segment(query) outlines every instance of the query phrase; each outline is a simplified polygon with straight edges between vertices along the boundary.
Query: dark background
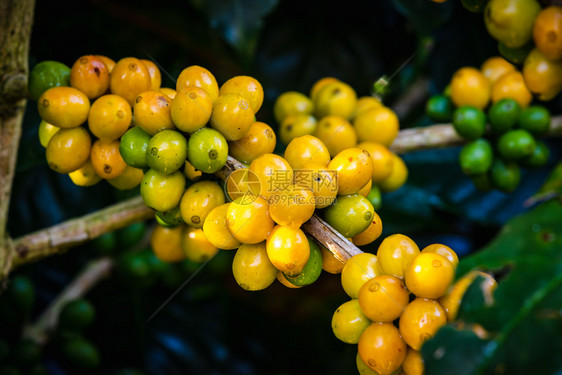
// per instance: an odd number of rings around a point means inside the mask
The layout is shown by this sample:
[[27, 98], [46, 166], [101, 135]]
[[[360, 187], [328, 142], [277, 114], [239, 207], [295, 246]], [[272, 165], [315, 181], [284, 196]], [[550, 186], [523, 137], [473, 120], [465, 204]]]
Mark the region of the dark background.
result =
[[[455, 0], [438, 5], [427, 0], [371, 0], [329, 1], [277, 0], [109, 1], [97, 0], [67, 2], [37, 0], [31, 45], [30, 67], [43, 60], [58, 60], [70, 66], [84, 54], [104, 54], [116, 60], [129, 56], [154, 60], [163, 72], [163, 86], [175, 87], [175, 79], [183, 68], [195, 64], [208, 68], [220, 84], [235, 75], [244, 74], [257, 78], [265, 89], [265, 100], [257, 119], [276, 127], [272, 114], [273, 101], [282, 91], [294, 90], [307, 93], [313, 83], [322, 76], [334, 76], [352, 85], [360, 95], [369, 95], [373, 83], [383, 74], [392, 76], [391, 91], [384, 103], [390, 106], [418, 77], [430, 78], [430, 95], [441, 92], [456, 69], [466, 65], [479, 67], [486, 58], [497, 54], [496, 42], [487, 34], [481, 14], [469, 13]], [[97, 373], [110, 374], [125, 366], [136, 366], [151, 374], [355, 374], [356, 346], [339, 342], [330, 331], [331, 314], [348, 299], [340, 285], [338, 276], [324, 274], [313, 286], [291, 291], [277, 283], [265, 291], [249, 293], [236, 286], [229, 266], [234, 252], [222, 252], [197, 274], [155, 318], [145, 325], [146, 320], [174, 290], [160, 285], [144, 288], [132, 286], [114, 275], [88, 295], [98, 310], [96, 323], [86, 334], [100, 349], [103, 364]], [[412, 237], [421, 248], [433, 242], [446, 243], [463, 256], [485, 245], [507, 219], [525, 210], [523, 202], [539, 188], [560, 154], [560, 141], [548, 141], [553, 155], [548, 166], [538, 171], [524, 171], [520, 187], [511, 194], [477, 191], [459, 170], [457, 148], [412, 153], [404, 156], [411, 173], [407, 186], [384, 196], [380, 213], [385, 227], [383, 236], [400, 232]], [[12, 199], [9, 226], [10, 234], [15, 237], [91, 212], [139, 192], [117, 192], [104, 182], [89, 188], [75, 187], [68, 177], [49, 171], [37, 135], [38, 115], [33, 101], [28, 103]], [[96, 253], [89, 245], [21, 269], [32, 278], [38, 290], [35, 316]], [[401, 128], [430, 125], [421, 104], [401, 121]], [[46, 360], [52, 374], [71, 373], [53, 357]], [[546, 104], [553, 113], [560, 113], [560, 98]], [[366, 249], [375, 252], [380, 240]], [[398, 70], [413, 54], [413, 58], [403, 69]]]

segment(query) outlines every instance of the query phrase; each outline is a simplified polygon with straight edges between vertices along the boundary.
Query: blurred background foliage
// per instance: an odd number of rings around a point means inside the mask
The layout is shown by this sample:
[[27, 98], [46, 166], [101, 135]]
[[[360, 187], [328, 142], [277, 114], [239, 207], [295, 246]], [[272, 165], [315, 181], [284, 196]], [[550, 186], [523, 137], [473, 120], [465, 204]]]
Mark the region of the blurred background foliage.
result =
[[[191, 0], [158, 2], [146, 0], [37, 1], [30, 54], [30, 67], [43, 60], [58, 60], [70, 66], [83, 54], [104, 54], [116, 60], [129, 56], [155, 60], [163, 73], [163, 86], [173, 87], [181, 69], [194, 64], [209, 68], [220, 84], [236, 74], [252, 75], [263, 84], [266, 99], [257, 119], [276, 127], [272, 114], [273, 102], [281, 92], [292, 90], [307, 93], [314, 82], [324, 76], [334, 76], [352, 85], [360, 95], [368, 95], [374, 82], [384, 74], [392, 78], [385, 102], [391, 106], [418, 78], [429, 79], [429, 95], [442, 92], [454, 71], [463, 66], [479, 66], [486, 58], [498, 54], [496, 42], [487, 34], [481, 14], [468, 13], [456, 0], [438, 4], [425, 0], [352, 0], [345, 2], [321, 0]], [[247, 293], [236, 285], [229, 267], [233, 253], [222, 252], [201, 270], [163, 310], [145, 325], [146, 320], [174, 290], [164, 286], [142, 287], [113, 276], [88, 295], [98, 309], [98, 319], [87, 335], [101, 350], [102, 366], [96, 373], [110, 374], [128, 365], [145, 369], [148, 374], [338, 374], [355, 373], [356, 347], [339, 342], [329, 329], [332, 312], [346, 299], [337, 276], [325, 274], [312, 286], [294, 291], [275, 284], [264, 292]], [[397, 232], [411, 236], [421, 247], [441, 241], [465, 256], [488, 243], [509, 219], [527, 210], [523, 202], [540, 188], [562, 153], [561, 140], [547, 140], [553, 154], [547, 167], [536, 171], [524, 170], [520, 187], [511, 194], [477, 191], [458, 166], [458, 148], [417, 152], [403, 156], [410, 170], [409, 182], [398, 191], [384, 195], [380, 214], [384, 223], [384, 236]], [[38, 116], [33, 101], [27, 107], [10, 212], [9, 231], [15, 237], [91, 212], [139, 192], [118, 192], [105, 183], [84, 189], [74, 186], [68, 177], [49, 171], [37, 134]], [[42, 310], [88, 261], [98, 254], [90, 245], [24, 268], [20, 271], [30, 276], [38, 289], [32, 317]], [[401, 120], [401, 128], [430, 125], [425, 115], [422, 102]], [[547, 104], [553, 114], [562, 113], [559, 97]], [[53, 359], [48, 368], [54, 374], [68, 373]], [[375, 252], [380, 240], [366, 250]]]

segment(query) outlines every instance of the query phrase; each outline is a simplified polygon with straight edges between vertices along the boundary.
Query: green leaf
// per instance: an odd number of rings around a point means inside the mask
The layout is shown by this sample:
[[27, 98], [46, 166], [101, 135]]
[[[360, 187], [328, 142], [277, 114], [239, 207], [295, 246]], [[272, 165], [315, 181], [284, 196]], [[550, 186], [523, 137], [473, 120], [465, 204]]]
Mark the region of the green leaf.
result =
[[538, 202], [541, 202], [562, 194], [562, 161], [555, 166], [555, 167], [547, 179], [535, 195], [528, 199], [525, 203], [529, 206]]
[[254, 52], [259, 33], [263, 25], [263, 18], [273, 10], [279, 1], [277, 0], [190, 0], [194, 7], [207, 15], [211, 27], [219, 31], [227, 42], [231, 45], [244, 57], [248, 59]]
[[[458, 271], [459, 276], [473, 269], [489, 270], [504, 274], [493, 294], [493, 303], [481, 283], [483, 279], [477, 278], [467, 291], [459, 310], [459, 323], [453, 323], [443, 329], [423, 347], [428, 373], [437, 374], [486, 374], [491, 373], [514, 374], [550, 374], [562, 369], [562, 340], [558, 337], [562, 329], [562, 212], [562, 201], [550, 200], [530, 211], [511, 220], [488, 246], [476, 254], [461, 260]], [[482, 326], [486, 336], [485, 340], [479, 340], [468, 328]]]

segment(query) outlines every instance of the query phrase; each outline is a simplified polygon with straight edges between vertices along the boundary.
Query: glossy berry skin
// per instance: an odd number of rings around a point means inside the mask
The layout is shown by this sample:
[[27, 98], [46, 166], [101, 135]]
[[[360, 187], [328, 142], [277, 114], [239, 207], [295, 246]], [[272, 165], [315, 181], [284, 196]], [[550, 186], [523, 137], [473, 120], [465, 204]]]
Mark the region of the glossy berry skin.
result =
[[163, 130], [154, 135], [149, 142], [146, 151], [146, 159], [149, 167], [159, 172], [167, 175], [176, 171], [183, 167], [187, 157], [187, 142], [184, 136], [179, 132], [172, 130]]
[[328, 116], [321, 119], [313, 135], [322, 141], [328, 149], [331, 157], [348, 148], [355, 147], [357, 140], [357, 134], [354, 128], [345, 118], [338, 116]]
[[426, 246], [420, 253], [433, 253], [438, 254], [444, 257], [452, 263], [455, 268], [458, 266], [459, 260], [458, 256], [455, 251], [448, 246], [443, 244], [436, 243]]
[[110, 77], [110, 87], [111, 93], [121, 96], [126, 99], [131, 106], [133, 106], [138, 95], [143, 92], [150, 90], [151, 82], [150, 73], [144, 64], [137, 58], [128, 57], [120, 60], [115, 64]]
[[379, 247], [377, 253], [380, 267], [382, 272], [403, 279], [406, 270], [411, 261], [420, 253], [419, 248], [413, 240], [402, 234], [395, 234], [385, 238]]
[[536, 146], [536, 142], [533, 136], [525, 130], [521, 129], [515, 129], [505, 133], [498, 139], [497, 148], [501, 156], [506, 160], [517, 160], [528, 156], [532, 154]]
[[232, 272], [237, 283], [245, 290], [252, 291], [263, 290], [272, 284], [276, 279], [279, 271], [275, 267], [270, 261], [268, 257], [265, 242], [261, 242], [257, 244], [244, 244], [237, 250], [232, 263]]
[[180, 204], [180, 208], [182, 219], [189, 225], [198, 228], [202, 227], [209, 212], [216, 207], [224, 204], [225, 202], [224, 192], [217, 182], [210, 181], [201, 181], [195, 183], [188, 188], [183, 195]]
[[372, 179], [373, 183], [379, 183], [389, 177], [392, 172], [394, 164], [393, 163], [393, 153], [385, 146], [379, 143], [373, 142], [361, 142], [355, 147], [368, 151], [370, 155], [373, 162], [373, 171], [371, 179]]
[[331, 324], [334, 335], [340, 340], [349, 344], [357, 344], [362, 334], [366, 328], [370, 326], [371, 322], [362, 311], [357, 299], [353, 299], [346, 302], [339, 306], [333, 314]]
[[105, 179], [112, 179], [121, 175], [125, 170], [127, 166], [119, 151], [119, 141], [115, 140], [110, 142], [105, 142], [99, 139], [93, 143], [90, 154], [90, 158], [94, 169], [99, 176]]
[[399, 120], [395, 113], [389, 108], [382, 106], [362, 113], [355, 117], [353, 121], [353, 125], [357, 133], [358, 140], [361, 142], [376, 142], [384, 145], [388, 147], [393, 142], [397, 135], [399, 130]]
[[548, 161], [550, 155], [550, 151], [548, 147], [544, 142], [540, 141], [536, 141], [536, 146], [532, 154], [526, 157], [521, 160], [521, 164], [526, 167], [531, 168], [539, 168], [545, 165]]
[[119, 148], [120, 153], [126, 163], [133, 167], [140, 168], [144, 168], [148, 166], [146, 156], [146, 152], [151, 136], [139, 127], [135, 126], [127, 131], [121, 138]]
[[493, 160], [493, 150], [488, 140], [481, 138], [467, 144], [463, 147], [459, 156], [459, 160], [461, 168], [464, 174], [471, 176], [482, 174], [487, 172], [491, 167]]
[[287, 145], [295, 138], [314, 134], [317, 128], [317, 121], [315, 117], [311, 115], [303, 114], [292, 114], [285, 117], [285, 119], [281, 123], [279, 127], [279, 137], [281, 141], [284, 145]]
[[482, 65], [480, 69], [482, 73], [490, 82], [492, 84], [494, 83], [505, 74], [516, 70], [515, 66], [503, 58], [499, 56], [495, 56], [486, 60]]
[[402, 370], [405, 375], [424, 375], [425, 371], [423, 358], [420, 352], [415, 350], [411, 348], [408, 348], [405, 359], [402, 364]]
[[382, 221], [375, 210], [372, 220], [367, 229], [352, 237], [352, 242], [357, 246], [361, 246], [369, 244], [373, 242], [378, 238], [379, 238], [382, 233], [383, 226]]
[[171, 119], [175, 126], [183, 132], [192, 133], [202, 128], [209, 122], [213, 108], [213, 101], [211, 95], [201, 88], [196, 86], [186, 86], [176, 93], [171, 103]]
[[378, 322], [392, 322], [400, 316], [409, 302], [409, 293], [401, 280], [391, 275], [381, 275], [367, 281], [361, 288], [358, 297], [359, 304], [363, 312], [370, 320]]
[[457, 107], [464, 106], [472, 106], [481, 109], [485, 108], [489, 101], [490, 97], [490, 84], [486, 77], [477, 69], [470, 67], [464, 67], [460, 69], [453, 75], [451, 83], [451, 98], [453, 102]]
[[98, 57], [92, 55], [88, 55], [78, 58], [71, 69], [70, 76], [70, 82], [71, 86], [76, 88], [84, 93], [90, 99], [94, 99], [106, 93], [109, 87], [109, 80], [110, 78], [109, 71], [105, 63]]
[[230, 203], [225, 203], [214, 208], [208, 213], [204, 221], [203, 230], [211, 243], [220, 249], [229, 250], [238, 248], [242, 244], [234, 238], [228, 229], [226, 222], [226, 214]]
[[547, 101], [553, 99], [562, 89], [562, 61], [555, 61], [548, 59], [539, 49], [533, 49], [528, 55], [524, 62], [523, 71], [524, 80], [526, 85], [530, 91], [538, 96], [540, 100]]
[[396, 190], [403, 186], [406, 182], [409, 174], [407, 166], [401, 157], [393, 153], [392, 156], [392, 170], [389, 176], [380, 182], [379, 186], [382, 192], [391, 192]]
[[269, 214], [267, 201], [261, 197], [255, 197], [251, 199], [242, 197], [232, 201], [227, 209], [226, 218], [227, 228], [235, 239], [242, 243], [252, 244], [261, 242], [267, 239], [274, 226], [274, 223]]
[[293, 284], [299, 286], [304, 286], [309, 285], [315, 282], [319, 277], [322, 271], [323, 261], [323, 257], [322, 252], [319, 246], [315, 241], [308, 237], [307, 237], [310, 249], [310, 254], [308, 259], [301, 273], [294, 277], [289, 276], [285, 275], [288, 281]]
[[124, 171], [118, 176], [112, 179], [108, 179], [107, 181], [110, 185], [119, 190], [128, 190], [132, 189], [136, 187], [141, 183], [144, 173], [142, 169], [132, 167], [127, 165]]
[[533, 33], [533, 37], [536, 47], [550, 60], [558, 60], [562, 58], [562, 7], [558, 6], [550, 6], [541, 10], [541, 11], [534, 20]]
[[218, 248], [209, 241], [202, 229], [193, 227], [188, 225], [185, 230], [182, 237], [182, 249], [187, 259], [195, 263], [202, 263], [210, 259], [218, 252]]
[[315, 109], [315, 113], [318, 118], [322, 118], [328, 116], [340, 116], [348, 120], [352, 118], [356, 109], [357, 97], [355, 90], [347, 84], [340, 81], [329, 83], [320, 89], [314, 101]]
[[216, 80], [214, 76], [210, 71], [203, 67], [195, 65], [193, 65], [184, 69], [180, 74], [176, 82], [176, 90], [178, 93], [185, 90], [188, 86], [196, 86], [206, 91], [213, 102], [219, 95], [219, 88]]
[[272, 229], [270, 234], [267, 239], [266, 247], [268, 256], [271, 262], [278, 270], [282, 272], [288, 277], [296, 277], [302, 272], [310, 256], [310, 246], [306, 236], [301, 229], [293, 229], [278, 225]]
[[358, 351], [363, 362], [373, 370], [380, 374], [390, 374], [400, 367], [406, 355], [407, 347], [398, 330], [392, 323], [372, 323], [362, 334], [358, 344]]
[[315, 137], [310, 135], [305, 135], [293, 139], [288, 145], [284, 153], [284, 157], [294, 170], [301, 169], [308, 163], [317, 163], [326, 166], [330, 161], [330, 155], [328, 150], [322, 141]]
[[235, 76], [226, 81], [219, 89], [219, 95], [232, 94], [238, 94], [248, 101], [254, 113], [258, 112], [262, 105], [264, 97], [264, 92], [262, 86], [257, 79], [247, 76]]
[[240, 95], [236, 94], [225, 94], [218, 97], [213, 104], [213, 108], [210, 120], [211, 127], [218, 131], [229, 141], [235, 141], [243, 137], [249, 130], [251, 126], [255, 121], [254, 113], [248, 101]]
[[551, 117], [548, 109], [542, 106], [531, 106], [522, 111], [521, 112], [518, 119], [518, 126], [523, 129], [534, 135], [541, 135], [545, 133], [549, 130], [551, 123]]
[[70, 68], [64, 64], [56, 61], [48, 60], [47, 61], [43, 61], [34, 66], [29, 75], [28, 86], [31, 98], [37, 102], [42, 93], [51, 88], [61, 86], [69, 86]]
[[140, 192], [144, 202], [149, 207], [158, 211], [167, 211], [172, 209], [179, 205], [181, 199], [185, 188], [185, 178], [182, 173], [178, 171], [169, 175], [164, 175], [152, 170], [148, 170], [145, 174], [141, 183]]
[[55, 133], [50, 140], [46, 148], [46, 159], [48, 164], [51, 169], [59, 173], [70, 173], [80, 168], [83, 164], [87, 162], [90, 156], [91, 144], [91, 138], [87, 130], [83, 126], [70, 129], [62, 129]]
[[491, 169], [491, 179], [495, 187], [504, 192], [510, 192], [516, 189], [519, 184], [521, 177], [520, 167], [516, 161], [505, 161], [500, 158], [496, 158], [493, 163]]
[[161, 79], [162, 81], [160, 69], [158, 67], [153, 61], [145, 59], [140, 60], [147, 69], [148, 70], [151, 82], [150, 90], [159, 90], [161, 85]]
[[229, 142], [229, 152], [232, 157], [243, 163], [250, 163], [259, 156], [269, 153], [273, 153], [276, 143], [276, 135], [272, 128], [268, 125], [262, 122], [256, 121], [252, 125], [246, 134], [237, 141]]
[[377, 108], [384, 106], [383, 105], [379, 99], [372, 96], [366, 96], [358, 98], [355, 112], [354, 113], [354, 118], [369, 110]]
[[269, 206], [269, 212], [272, 219], [278, 224], [294, 229], [300, 228], [302, 224], [310, 219], [314, 213], [315, 207], [315, 201], [314, 196], [311, 190], [300, 186], [290, 185], [288, 187], [277, 191], [272, 194], [268, 200]]
[[513, 99], [523, 108], [527, 107], [530, 103], [532, 99], [532, 96], [522, 74], [518, 71], [514, 71], [506, 74], [496, 81], [492, 88], [492, 101], [495, 103], [502, 99], [509, 98]]
[[371, 178], [373, 173], [373, 162], [369, 152], [358, 148], [350, 148], [340, 152], [332, 159], [328, 165], [328, 170], [335, 170], [337, 174], [338, 184], [338, 194], [342, 195], [355, 194], [364, 187]]
[[166, 95], [158, 91], [143, 91], [135, 99], [133, 110], [135, 124], [140, 127], [146, 132], [152, 135], [154, 135], [160, 131], [168, 129], [168, 130], [175, 129], [175, 126], [172, 120], [171, 111], [172, 100]]
[[91, 132], [97, 137], [105, 141], [112, 141], [118, 139], [128, 130], [132, 120], [132, 111], [131, 107], [126, 100], [119, 96], [115, 95], [103, 95], [93, 102], [90, 109], [88, 117], [88, 126]]
[[480, 137], [485, 133], [486, 127], [486, 117], [483, 111], [473, 106], [463, 106], [456, 109], [453, 115], [453, 126], [458, 135], [466, 139], [475, 139]]
[[92, 164], [90, 160], [88, 160], [78, 169], [74, 171], [69, 173], [68, 175], [74, 184], [78, 186], [84, 186], [82, 187], [92, 186], [96, 184], [102, 180], [102, 178], [96, 174], [95, 170], [93, 169]]
[[87, 96], [78, 89], [70, 87], [64, 87], [60, 86], [51, 88], [45, 91], [39, 98], [37, 104], [38, 112], [42, 119], [51, 124], [60, 128], [74, 128], [79, 126], [87, 120], [90, 107], [90, 102]]
[[150, 244], [153, 251], [157, 258], [164, 262], [178, 262], [186, 258], [182, 249], [182, 239], [184, 227], [180, 226], [172, 228], [167, 228], [156, 224], [150, 238]]
[[314, 105], [311, 99], [301, 93], [294, 91], [290, 91], [281, 94], [276, 100], [273, 108], [274, 116], [278, 124], [281, 124], [289, 115], [311, 115], [314, 110]]
[[404, 278], [406, 286], [410, 292], [418, 297], [436, 299], [444, 295], [447, 291], [454, 278], [455, 272], [455, 267], [447, 258], [435, 253], [425, 252], [427, 253], [421, 253], [412, 260], [406, 269]]
[[345, 237], [352, 237], [364, 231], [370, 224], [374, 216], [374, 209], [370, 202], [363, 196], [356, 194], [350, 195], [338, 196], [334, 203], [324, 210], [324, 218], [331, 226]]
[[46, 148], [50, 140], [54, 134], [60, 130], [60, 128], [48, 123], [44, 120], [41, 120], [38, 131], [39, 139], [41, 145], [45, 148]]
[[283, 157], [273, 154], [264, 154], [253, 160], [248, 169], [257, 176], [260, 183], [260, 195], [267, 199], [276, 191], [285, 189], [290, 185], [292, 185], [294, 173], [292, 168], [287, 161]]
[[382, 272], [379, 266], [378, 259], [376, 255], [369, 253], [360, 253], [350, 258], [345, 264], [341, 273], [341, 282], [344, 290], [350, 298], [358, 298], [360, 288], [369, 280], [382, 274]]
[[196, 169], [205, 173], [213, 173], [218, 171], [225, 165], [228, 155], [228, 145], [226, 139], [216, 130], [204, 127], [200, 129], [191, 135], [188, 141], [188, 160]]
[[316, 81], [311, 88], [309, 95], [310, 99], [315, 102], [317, 100], [319, 92], [325, 87], [329, 84], [339, 82], [338, 78], [332, 77], [323, 77]]
[[487, 29], [491, 36], [503, 43], [508, 47], [513, 48], [520, 47], [529, 41], [532, 36], [533, 25], [535, 18], [542, 8], [536, 0], [490, 0], [486, 7], [484, 20]]
[[433, 337], [439, 328], [447, 323], [447, 319], [445, 311], [441, 305], [435, 300], [430, 299], [416, 298], [406, 308], [400, 318], [399, 325], [400, 334], [406, 343], [415, 350], [420, 350], [424, 342]]
[[517, 122], [521, 109], [518, 103], [512, 99], [506, 98], [494, 103], [490, 108], [488, 112], [489, 121], [492, 132], [499, 134], [504, 132], [514, 127]]

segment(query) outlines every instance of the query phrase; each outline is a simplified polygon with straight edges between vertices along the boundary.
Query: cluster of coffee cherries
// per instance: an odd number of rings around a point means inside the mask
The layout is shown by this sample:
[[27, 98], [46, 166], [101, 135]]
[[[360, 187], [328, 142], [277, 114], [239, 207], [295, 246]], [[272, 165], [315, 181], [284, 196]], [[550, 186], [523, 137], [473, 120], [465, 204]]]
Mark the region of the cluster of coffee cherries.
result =
[[325, 144], [332, 158], [345, 149], [356, 148], [367, 150], [373, 157], [374, 164], [371, 188], [373, 197], [380, 196], [380, 192], [394, 191], [404, 184], [407, 178], [407, 169], [401, 158], [388, 149], [399, 132], [399, 120], [395, 113], [373, 96], [358, 97], [354, 89], [348, 84], [333, 77], [323, 77], [312, 86], [309, 96], [295, 91], [283, 92], [277, 99], [274, 105], [274, 116], [279, 125], [279, 136], [282, 143], [287, 146], [295, 138], [306, 135], [314, 136]]
[[469, 285], [478, 275], [482, 275], [492, 290], [496, 283], [491, 276], [480, 272], [468, 274], [453, 285], [458, 258], [455, 252], [444, 244], [431, 244], [421, 251], [412, 239], [402, 234], [395, 234], [384, 239], [378, 249], [377, 254], [363, 253], [351, 257], [344, 266], [341, 275], [341, 283], [350, 300], [338, 307], [333, 316], [332, 327], [335, 336], [343, 342], [358, 345], [358, 352], [356, 362], [360, 374], [393, 374], [420, 375], [424, 373], [424, 365], [420, 350], [424, 342], [434, 336], [440, 327], [455, 319], [463, 296]]
[[432, 97], [427, 104], [427, 114], [434, 121], [447, 122], [451, 121], [458, 135], [469, 141], [463, 148], [460, 154], [460, 164], [464, 173], [471, 178], [477, 187], [484, 190], [495, 188], [505, 192], [513, 191], [518, 185], [520, 180], [520, 166], [531, 168], [541, 167], [548, 161], [549, 150], [546, 144], [537, 138], [546, 133], [550, 129], [551, 119], [549, 111], [542, 105], [530, 105], [533, 97], [524, 77], [513, 65], [501, 57], [492, 57], [484, 62], [480, 70], [470, 67], [464, 67], [455, 72], [445, 94]]

